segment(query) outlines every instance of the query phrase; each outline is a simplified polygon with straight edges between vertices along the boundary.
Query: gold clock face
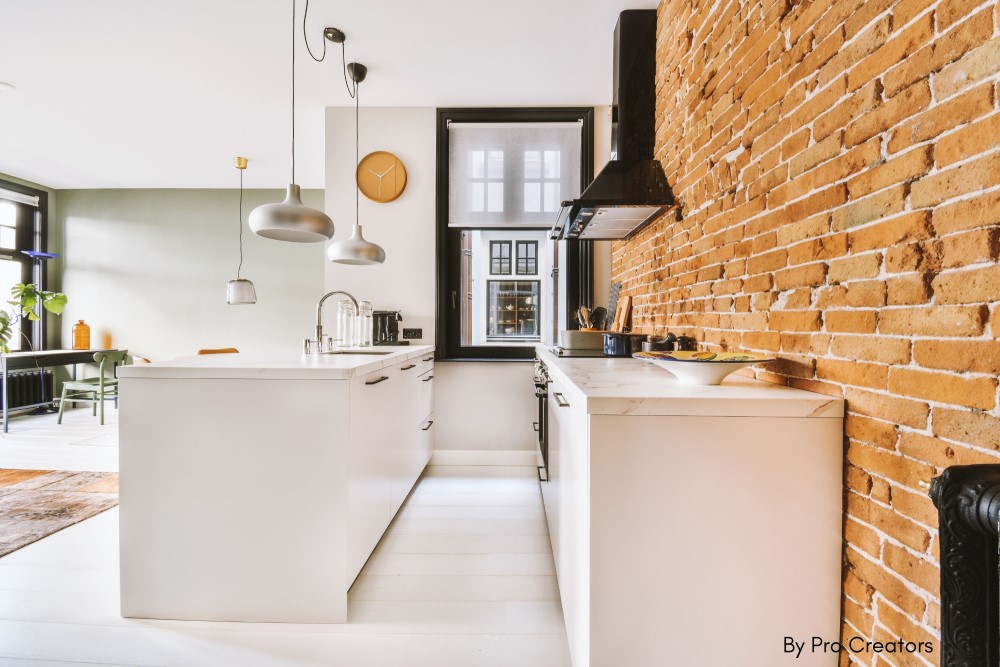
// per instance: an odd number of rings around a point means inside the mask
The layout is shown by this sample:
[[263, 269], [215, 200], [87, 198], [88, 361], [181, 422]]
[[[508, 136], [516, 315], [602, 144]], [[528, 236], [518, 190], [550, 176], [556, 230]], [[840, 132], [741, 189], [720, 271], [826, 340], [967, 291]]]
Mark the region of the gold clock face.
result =
[[359, 162], [356, 173], [356, 182], [362, 194], [374, 201], [382, 203], [390, 202], [398, 197], [405, 189], [407, 177], [404, 166], [398, 157], [386, 151], [377, 151], [364, 156]]

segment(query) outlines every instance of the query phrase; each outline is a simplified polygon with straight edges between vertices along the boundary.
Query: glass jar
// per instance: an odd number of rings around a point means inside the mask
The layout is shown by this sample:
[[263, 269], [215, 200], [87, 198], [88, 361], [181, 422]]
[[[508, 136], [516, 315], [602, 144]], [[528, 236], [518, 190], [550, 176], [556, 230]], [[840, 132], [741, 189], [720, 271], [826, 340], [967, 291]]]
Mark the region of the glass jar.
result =
[[80, 320], [72, 327], [73, 347], [74, 350], [90, 350], [90, 327], [86, 324], [84, 320]]
[[360, 316], [358, 320], [358, 335], [357, 337], [358, 345], [362, 347], [372, 347], [374, 342], [373, 333], [374, 335], [373, 326], [374, 322], [373, 315], [373, 304], [363, 300], [360, 304]]
[[353, 347], [356, 343], [357, 313], [353, 302], [346, 300], [339, 301], [336, 334], [334, 342], [338, 347]]

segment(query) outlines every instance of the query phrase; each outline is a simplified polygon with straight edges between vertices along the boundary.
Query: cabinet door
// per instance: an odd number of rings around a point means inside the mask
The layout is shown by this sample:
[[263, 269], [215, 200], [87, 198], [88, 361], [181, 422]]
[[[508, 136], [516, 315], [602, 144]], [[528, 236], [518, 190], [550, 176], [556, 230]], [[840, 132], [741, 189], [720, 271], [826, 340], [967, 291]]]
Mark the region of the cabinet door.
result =
[[582, 403], [575, 395], [572, 399], [568, 396], [552, 397], [561, 420], [557, 446], [561, 477], [558, 489], [559, 525], [557, 571], [565, 622], [573, 664], [589, 665], [590, 565], [589, 462], [590, 458], [589, 418]]
[[393, 471], [391, 483], [390, 513], [394, 517], [419, 475], [418, 465], [420, 441], [419, 435], [415, 429], [416, 415], [419, 411], [419, 402], [421, 393], [419, 373], [420, 369], [420, 361], [415, 359], [400, 363], [396, 367], [401, 382], [403, 394], [398, 404], [391, 411], [386, 413], [382, 418], [391, 420], [395, 426], [395, 434], [392, 447], [393, 453]]
[[398, 454], [395, 450], [398, 420], [387, 418], [400, 408], [403, 391], [399, 370], [386, 368], [351, 379], [350, 402], [349, 508], [348, 517], [347, 571], [351, 581], [357, 575], [391, 521], [391, 491]]

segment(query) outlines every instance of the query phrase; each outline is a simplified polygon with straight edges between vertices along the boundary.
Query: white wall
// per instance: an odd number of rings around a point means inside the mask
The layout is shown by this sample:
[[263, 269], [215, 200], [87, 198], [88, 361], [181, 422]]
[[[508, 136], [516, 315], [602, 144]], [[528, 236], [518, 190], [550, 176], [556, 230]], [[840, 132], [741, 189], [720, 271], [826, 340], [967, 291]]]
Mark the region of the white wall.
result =
[[[423, 343], [434, 343], [436, 311], [436, 108], [362, 108], [361, 113], [361, 157], [377, 149], [395, 153], [407, 168], [407, 188], [396, 201], [380, 205], [360, 196], [360, 220], [367, 240], [381, 244], [388, 256], [384, 265], [367, 267], [344, 266], [326, 262], [325, 281], [326, 290], [343, 289], [360, 298], [372, 301], [376, 309], [401, 309], [405, 327], [423, 328]], [[472, 450], [474, 454], [534, 450], [536, 438], [531, 428], [535, 406], [530, 362], [438, 362], [436, 370], [435, 422], [437, 450]], [[348, 237], [354, 216], [354, 108], [328, 108], [326, 116], [326, 210], [337, 226], [335, 240]], [[333, 307], [325, 315], [325, 327], [334, 326]], [[491, 460], [489, 456], [470, 460]]]
[[[64, 315], [51, 326], [62, 329], [64, 342], [70, 340], [70, 326], [81, 318], [91, 325], [93, 346], [106, 342], [157, 361], [193, 354], [200, 348], [234, 346], [243, 351], [301, 347], [301, 341], [312, 333], [315, 303], [322, 294], [324, 244], [292, 244], [259, 238], [246, 228], [245, 219], [252, 207], [285, 198], [280, 190], [246, 190], [244, 194], [244, 262], [242, 276], [254, 282], [259, 302], [255, 305], [231, 306], [225, 302], [226, 282], [235, 277], [238, 261], [238, 190], [60, 190], [58, 214], [52, 225], [53, 247], [64, 249], [62, 289], [69, 299]], [[322, 207], [321, 191], [303, 191], [305, 204]]]

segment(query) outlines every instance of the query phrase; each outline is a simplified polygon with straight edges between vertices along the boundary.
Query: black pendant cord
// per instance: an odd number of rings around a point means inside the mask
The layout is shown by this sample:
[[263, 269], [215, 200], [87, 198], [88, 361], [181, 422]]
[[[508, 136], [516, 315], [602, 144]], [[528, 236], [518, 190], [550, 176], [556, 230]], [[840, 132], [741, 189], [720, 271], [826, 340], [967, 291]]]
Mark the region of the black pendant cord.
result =
[[295, 184], [295, 88], [295, 28], [296, 6], [296, 1], [292, 0], [293, 7], [292, 20], [292, 46], [291, 55], [292, 102], [291, 106], [292, 112], [292, 129], [291, 156], [292, 158], [291, 183]]
[[327, 50], [326, 39], [323, 40], [323, 48], [321, 56], [317, 57], [312, 51], [308, 39], [308, 33], [306, 27], [309, 8], [309, 0], [306, 0], [302, 25], [303, 25], [303, 35], [305, 44], [308, 52], [314, 61], [319, 62], [323, 62], [325, 59]]
[[240, 169], [240, 184], [239, 207], [239, 237], [240, 259], [237, 275], [237, 279], [239, 280], [243, 261], [243, 221], [242, 214], [243, 192], [243, 169]]
[[356, 166], [355, 180], [356, 190], [356, 226], [359, 226], [359, 193], [360, 189], [357, 182], [357, 169], [359, 165], [359, 91], [357, 82], [355, 82], [355, 90], [353, 95], [356, 105], [356, 115], [355, 119], [356, 129], [356, 158], [355, 162]]

